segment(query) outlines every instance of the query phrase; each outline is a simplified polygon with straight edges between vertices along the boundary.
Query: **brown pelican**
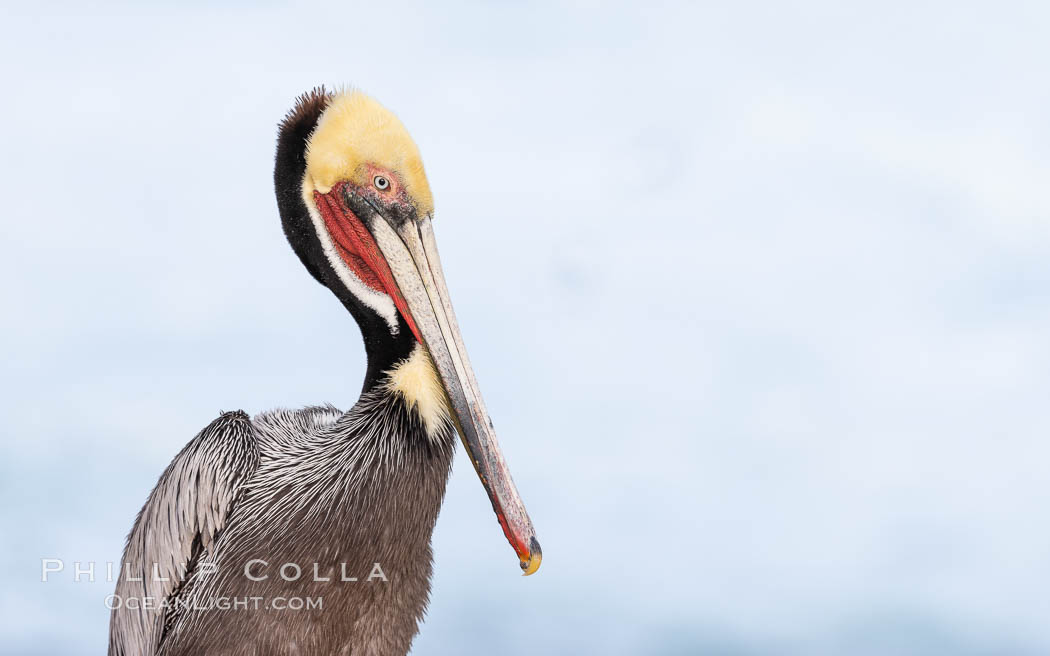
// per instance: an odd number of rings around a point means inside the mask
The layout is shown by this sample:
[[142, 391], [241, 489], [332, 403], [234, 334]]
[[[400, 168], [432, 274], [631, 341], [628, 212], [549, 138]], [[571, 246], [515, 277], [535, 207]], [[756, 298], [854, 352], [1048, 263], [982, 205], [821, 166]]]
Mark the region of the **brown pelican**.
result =
[[278, 208], [289, 243], [313, 277], [336, 295], [360, 326], [368, 359], [362, 395], [346, 413], [329, 406], [267, 412], [251, 417], [241, 411], [226, 412], [201, 431], [169, 464], [140, 512], [129, 535], [115, 593], [111, 599], [109, 655], [406, 654], [427, 606], [432, 568], [431, 536], [446, 487], [458, 431], [525, 575], [538, 569], [542, 554], [532, 526], [507, 469], [466, 352], [448, 294], [432, 230], [433, 201], [418, 149], [399, 119], [372, 99], [357, 91], [332, 93], [319, 88], [302, 96], [280, 124], [274, 174]]

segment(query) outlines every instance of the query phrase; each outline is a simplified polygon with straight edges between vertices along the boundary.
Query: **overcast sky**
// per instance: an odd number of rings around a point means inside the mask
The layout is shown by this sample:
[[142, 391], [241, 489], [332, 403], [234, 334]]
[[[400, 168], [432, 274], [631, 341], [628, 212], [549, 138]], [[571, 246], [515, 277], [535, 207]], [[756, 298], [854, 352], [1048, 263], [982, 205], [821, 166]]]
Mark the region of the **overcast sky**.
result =
[[1045, 4], [873, 3], [867, 11], [829, 3], [735, 3], [712, 7], [592, 2], [517, 5], [341, 2], [327, 6], [57, 5], [5, 3], [0, 53], [4, 102], [0, 103], [2, 204], [0, 442], [0, 641], [15, 654], [103, 653], [112, 583], [73, 583], [71, 571], [39, 583], [40, 558], [116, 562], [136, 512], [170, 458], [221, 410], [355, 402], [365, 366], [359, 332], [337, 301], [304, 271], [282, 236], [271, 179], [275, 125], [299, 93], [319, 83], [356, 85], [398, 113], [421, 147], [436, 201], [435, 228], [464, 336], [507, 456], [544, 548], [543, 570], [523, 580], [471, 467], [460, 452], [434, 539], [437, 570], [429, 615], [415, 654], [1030, 654], [1050, 652], [1050, 341], [1050, 45]]

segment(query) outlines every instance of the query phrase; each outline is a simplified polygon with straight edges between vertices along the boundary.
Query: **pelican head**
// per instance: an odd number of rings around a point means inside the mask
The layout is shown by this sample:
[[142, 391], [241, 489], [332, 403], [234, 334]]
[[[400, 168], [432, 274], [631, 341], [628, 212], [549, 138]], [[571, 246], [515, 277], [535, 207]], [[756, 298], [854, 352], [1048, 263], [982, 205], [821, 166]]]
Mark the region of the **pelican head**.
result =
[[530, 520], [509, 473], [465, 349], [443, 275], [433, 231], [433, 199], [418, 148], [399, 119], [373, 99], [358, 91], [326, 92], [322, 87], [302, 96], [281, 124], [275, 171], [277, 198], [286, 237], [309, 272], [338, 297], [360, 324], [368, 358], [365, 391], [381, 385], [403, 396], [408, 406], [417, 410], [429, 434], [436, 434], [450, 421], [456, 427], [525, 575], [534, 573], [540, 567], [541, 551]]

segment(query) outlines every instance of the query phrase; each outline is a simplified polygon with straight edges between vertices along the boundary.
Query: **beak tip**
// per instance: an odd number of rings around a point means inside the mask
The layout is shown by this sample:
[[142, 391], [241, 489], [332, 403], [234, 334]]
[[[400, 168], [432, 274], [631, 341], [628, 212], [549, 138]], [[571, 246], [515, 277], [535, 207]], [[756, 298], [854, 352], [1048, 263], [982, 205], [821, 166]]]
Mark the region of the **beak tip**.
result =
[[535, 537], [531, 537], [529, 547], [529, 559], [520, 561], [520, 565], [523, 571], [523, 576], [529, 576], [535, 573], [540, 567], [542, 559], [542, 551], [538, 542]]

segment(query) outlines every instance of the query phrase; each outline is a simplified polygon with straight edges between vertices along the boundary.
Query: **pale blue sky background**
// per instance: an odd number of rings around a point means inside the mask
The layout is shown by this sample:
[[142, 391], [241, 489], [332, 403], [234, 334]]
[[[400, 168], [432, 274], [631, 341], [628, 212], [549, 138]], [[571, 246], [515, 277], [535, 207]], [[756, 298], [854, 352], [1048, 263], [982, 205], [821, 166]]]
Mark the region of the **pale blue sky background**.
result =
[[354, 83], [399, 113], [421, 146], [436, 199], [436, 231], [464, 335], [511, 465], [545, 548], [542, 572], [522, 580], [470, 465], [459, 455], [435, 537], [437, 573], [429, 619], [415, 645], [416, 654], [1037, 654], [1050, 652], [1050, 345], [1050, 45], [1046, 4], [915, 2], [673, 5], [338, 2], [330, 5], [3, 5], [0, 173], [2, 204], [0, 431], [0, 642], [8, 654], [96, 654], [105, 651], [110, 583], [38, 582], [40, 557], [119, 561], [124, 536], [158, 474], [181, 446], [223, 409], [259, 410], [327, 401], [348, 408], [358, 394], [364, 359], [357, 329], [329, 292], [312, 281], [284, 242], [270, 185], [275, 125], [299, 93], [318, 83]]

